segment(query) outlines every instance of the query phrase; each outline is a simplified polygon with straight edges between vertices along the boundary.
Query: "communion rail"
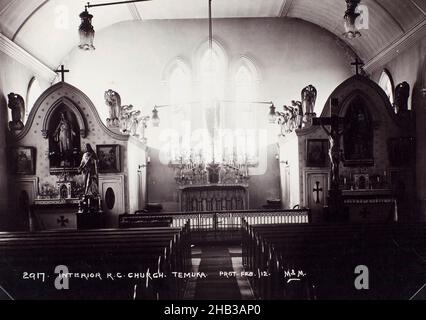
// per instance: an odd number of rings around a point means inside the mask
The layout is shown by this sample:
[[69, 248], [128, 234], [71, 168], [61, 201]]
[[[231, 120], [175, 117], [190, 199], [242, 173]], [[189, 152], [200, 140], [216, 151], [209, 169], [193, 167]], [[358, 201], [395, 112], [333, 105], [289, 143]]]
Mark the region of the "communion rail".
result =
[[132, 215], [127, 215], [120, 217], [120, 225], [130, 224], [134, 224], [138, 222], [145, 223], [154, 223], [158, 222], [160, 224], [165, 222], [173, 227], [181, 227], [185, 225], [185, 222], [189, 220], [191, 229], [202, 230], [221, 230], [241, 228], [244, 220], [249, 224], [292, 224], [311, 223], [311, 213], [309, 209], [276, 209], [272, 210], [243, 210], [221, 211], [195, 212], [181, 212], [147, 213], [137, 212]]

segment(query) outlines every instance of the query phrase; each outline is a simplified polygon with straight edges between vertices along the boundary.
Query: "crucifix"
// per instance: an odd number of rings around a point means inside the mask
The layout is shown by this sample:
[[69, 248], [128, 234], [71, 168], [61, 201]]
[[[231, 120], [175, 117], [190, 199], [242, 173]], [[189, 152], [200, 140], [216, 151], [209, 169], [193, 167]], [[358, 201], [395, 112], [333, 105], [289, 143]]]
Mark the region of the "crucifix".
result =
[[65, 82], [65, 73], [67, 73], [71, 71], [69, 70], [64, 68], [64, 65], [61, 65], [61, 68], [54, 71], [57, 73], [61, 73], [61, 81], [64, 82]]
[[315, 182], [316, 186], [313, 190], [316, 194], [316, 201], [315, 201], [317, 204], [320, 203], [320, 199], [319, 196], [320, 192], [324, 191], [322, 190], [324, 189], [320, 188], [320, 182], [318, 181]]
[[351, 65], [355, 66], [356, 70], [356, 75], [358, 75], [361, 73], [358, 71], [362, 70], [362, 68], [364, 65], [360, 60], [359, 61], [357, 56], [355, 62], [351, 63]]
[[[340, 153], [340, 140], [343, 130], [340, 130], [341, 125], [344, 123], [344, 118], [338, 117], [336, 112], [338, 105], [338, 99], [332, 98], [331, 101], [331, 117], [325, 117], [313, 118], [312, 124], [315, 126], [321, 126], [326, 133], [329, 137], [329, 154], [331, 166], [330, 174], [331, 190], [338, 190], [339, 186], [339, 175]], [[328, 126], [331, 129], [327, 129]]]

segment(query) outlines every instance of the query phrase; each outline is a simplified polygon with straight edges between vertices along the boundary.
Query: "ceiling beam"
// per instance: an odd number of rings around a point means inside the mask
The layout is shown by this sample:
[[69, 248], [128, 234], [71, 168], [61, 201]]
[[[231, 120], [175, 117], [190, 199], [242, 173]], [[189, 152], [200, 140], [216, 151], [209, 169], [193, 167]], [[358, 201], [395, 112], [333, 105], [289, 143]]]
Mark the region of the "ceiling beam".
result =
[[400, 28], [403, 33], [405, 33], [405, 31], [402, 25], [388, 9], [384, 6], [377, 0], [374, 0], [374, 1], [380, 8], [382, 10], [389, 16], [396, 25]]
[[127, 5], [129, 6], [128, 7], [133, 19], [136, 20], [142, 20], [142, 18], [136, 4], [135, 3], [131, 3]]
[[31, 70], [38, 76], [42, 78], [51, 82], [56, 78], [57, 74], [53, 71], [46, 65], [12, 41], [2, 34], [0, 32], [0, 52], [2, 52]]
[[426, 16], [426, 11], [421, 8], [415, 0], [410, 0], [410, 1], [422, 14]]
[[397, 56], [402, 52], [418, 42], [422, 38], [426, 37], [426, 18], [419, 23], [389, 45], [381, 51], [374, 57], [367, 62], [364, 67], [365, 70], [370, 73], [382, 67]]
[[30, 13], [21, 24], [15, 32], [12, 38], [12, 41], [15, 41], [16, 38], [19, 33], [26, 23], [32, 18], [34, 14], [40, 10], [43, 6], [47, 4], [50, 0], [45, 0]]
[[6, 4], [4, 8], [0, 11], [0, 15], [2, 15], [11, 7], [13, 7], [11, 6], [19, 0], [11, 0], [10, 2]]
[[281, 6], [280, 11], [278, 15], [280, 17], [286, 17], [288, 14], [293, 4], [294, 0], [283, 0], [283, 2]]

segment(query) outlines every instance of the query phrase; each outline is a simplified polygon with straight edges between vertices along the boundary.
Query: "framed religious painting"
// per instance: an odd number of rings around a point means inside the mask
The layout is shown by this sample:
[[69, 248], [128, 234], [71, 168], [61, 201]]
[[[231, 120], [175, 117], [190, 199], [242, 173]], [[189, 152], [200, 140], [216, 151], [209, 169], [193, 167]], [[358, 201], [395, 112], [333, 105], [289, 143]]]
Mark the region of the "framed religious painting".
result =
[[33, 147], [18, 147], [14, 148], [11, 148], [10, 158], [10, 164], [11, 170], [13, 174], [24, 175], [34, 175], [36, 171], [36, 163], [35, 165], [36, 157], [36, 149]]
[[99, 173], [117, 173], [121, 172], [121, 164], [120, 145], [114, 144], [107, 144], [103, 145], [96, 145], [96, 152], [98, 157], [99, 163]]
[[328, 156], [329, 141], [326, 139], [308, 139], [307, 142], [306, 159], [306, 163], [307, 167], [326, 167], [329, 165]]

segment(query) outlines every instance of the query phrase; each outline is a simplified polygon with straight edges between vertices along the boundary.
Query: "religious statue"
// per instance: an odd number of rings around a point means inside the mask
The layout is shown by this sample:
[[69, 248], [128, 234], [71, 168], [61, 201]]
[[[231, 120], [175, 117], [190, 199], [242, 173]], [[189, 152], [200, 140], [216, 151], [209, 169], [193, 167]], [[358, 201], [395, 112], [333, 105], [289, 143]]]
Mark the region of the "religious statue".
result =
[[303, 122], [303, 126], [310, 126], [311, 124], [312, 118], [316, 116], [314, 112], [315, 104], [317, 96], [317, 91], [315, 87], [311, 85], [309, 85], [303, 89], [301, 93], [302, 104]]
[[402, 113], [408, 111], [408, 99], [410, 95], [410, 85], [406, 82], [402, 82], [396, 86], [395, 91], [394, 107], [395, 111], [396, 114]]
[[76, 133], [73, 129], [71, 122], [67, 120], [64, 112], [61, 112], [60, 116], [60, 120], [58, 125], [53, 135], [54, 141], [58, 143], [59, 147], [60, 154], [63, 155], [69, 153], [73, 148], [73, 140], [76, 135]]
[[352, 161], [362, 161], [365, 165], [373, 160], [373, 130], [372, 126], [366, 105], [362, 99], [356, 99], [351, 104], [345, 116], [345, 133], [344, 140], [345, 160]]
[[309, 85], [303, 89], [301, 93], [302, 107], [305, 115], [310, 115], [314, 114], [315, 103], [316, 101], [317, 95], [317, 91], [316, 89], [313, 85]]
[[98, 164], [99, 160], [96, 154], [88, 142], [86, 145], [86, 151], [83, 155], [80, 166], [79, 165], [78, 171], [84, 175], [84, 195], [87, 196], [99, 197], [98, 176]]
[[11, 109], [12, 119], [13, 120], [9, 122], [9, 129], [12, 130], [19, 130], [23, 129], [24, 125], [22, 121], [25, 115], [25, 106], [24, 99], [19, 95], [14, 93], [10, 93], [8, 96], [8, 108]]
[[127, 106], [123, 106], [121, 111], [120, 118], [120, 130], [123, 134], [127, 134], [128, 133], [131, 126], [132, 118], [131, 113], [132, 115], [133, 106], [131, 105], [125, 105]]
[[139, 137], [138, 131], [140, 118], [141, 111], [139, 110], [135, 110], [130, 113], [130, 121], [128, 130], [131, 136]]
[[119, 127], [119, 121], [121, 117], [121, 99], [120, 95], [116, 92], [110, 89], [109, 90], [105, 92], [104, 96], [106, 105], [109, 107], [109, 118], [106, 119], [108, 128], [109, 127]]
[[331, 166], [330, 175], [330, 179], [331, 185], [335, 187], [339, 185], [339, 167], [341, 158], [340, 153], [341, 155], [340, 144], [340, 138], [344, 130], [339, 130], [339, 119], [337, 115], [332, 115], [330, 121], [331, 119], [330, 131], [323, 125], [322, 126], [323, 130], [326, 132], [329, 137], [329, 155]]
[[301, 129], [303, 124], [303, 109], [302, 102], [293, 100], [292, 103], [292, 105], [295, 111], [295, 119], [296, 125], [298, 129]]

